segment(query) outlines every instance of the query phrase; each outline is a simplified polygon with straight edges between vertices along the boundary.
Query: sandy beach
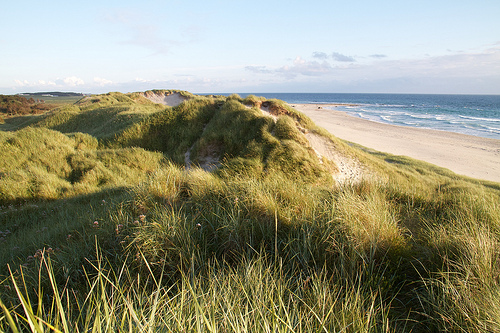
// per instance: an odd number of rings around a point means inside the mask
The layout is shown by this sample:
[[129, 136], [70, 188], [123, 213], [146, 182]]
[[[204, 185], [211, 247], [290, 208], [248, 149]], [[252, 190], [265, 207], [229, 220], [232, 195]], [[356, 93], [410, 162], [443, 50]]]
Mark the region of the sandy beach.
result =
[[337, 137], [378, 151], [390, 153], [396, 155], [403, 155], [428, 162], [448, 169], [458, 174], [480, 179], [500, 182], [500, 140], [484, 138], [449, 132], [391, 125], [371, 121], [351, 116], [341, 111], [326, 109], [326, 107], [335, 107], [335, 105], [315, 104], [289, 104], [293, 107], [307, 115], [318, 125], [324, 128]]

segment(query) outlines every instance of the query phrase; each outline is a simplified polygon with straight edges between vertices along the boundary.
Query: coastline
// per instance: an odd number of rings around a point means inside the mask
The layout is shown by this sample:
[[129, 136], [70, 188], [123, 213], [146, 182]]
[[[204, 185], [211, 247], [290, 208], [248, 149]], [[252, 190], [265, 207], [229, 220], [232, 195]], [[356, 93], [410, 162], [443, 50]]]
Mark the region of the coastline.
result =
[[500, 182], [500, 140], [485, 138], [450, 132], [385, 124], [351, 116], [342, 111], [327, 109], [323, 107], [333, 107], [344, 104], [337, 103], [333, 104], [300, 104], [290, 103], [289, 105], [311, 118], [317, 125], [322, 127], [337, 137], [375, 150], [396, 155], [403, 155], [428, 162], [448, 169], [458, 174], [484, 180]]

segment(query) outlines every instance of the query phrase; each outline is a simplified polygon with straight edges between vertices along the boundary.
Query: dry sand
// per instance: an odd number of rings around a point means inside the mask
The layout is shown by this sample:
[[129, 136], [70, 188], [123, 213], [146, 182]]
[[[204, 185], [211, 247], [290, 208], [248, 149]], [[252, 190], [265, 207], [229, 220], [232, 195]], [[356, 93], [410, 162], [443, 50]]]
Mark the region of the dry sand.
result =
[[179, 93], [175, 92], [175, 93], [168, 94], [162, 93], [157, 94], [153, 92], [149, 91], [145, 93], [142, 93], [142, 95], [151, 101], [155, 103], [159, 103], [165, 105], [173, 107], [177, 106], [189, 98], [183, 96]]
[[480, 179], [500, 182], [500, 140], [490, 139], [442, 131], [398, 126], [374, 122], [350, 116], [343, 112], [324, 108], [336, 105], [314, 104], [291, 104], [291, 106], [302, 112], [312, 119], [316, 124], [324, 128], [337, 137], [378, 151], [390, 153], [396, 155], [403, 155], [428, 162], [448, 169], [458, 174]]
[[319, 135], [310, 132], [305, 134], [305, 135], [311, 146], [318, 156], [320, 158], [326, 158], [334, 162], [338, 169], [338, 172], [332, 175], [335, 180], [340, 183], [357, 183], [364, 179], [369, 178], [370, 174], [365, 169], [360, 162], [352, 158], [352, 157], [341, 154], [331, 141], [331, 140]]

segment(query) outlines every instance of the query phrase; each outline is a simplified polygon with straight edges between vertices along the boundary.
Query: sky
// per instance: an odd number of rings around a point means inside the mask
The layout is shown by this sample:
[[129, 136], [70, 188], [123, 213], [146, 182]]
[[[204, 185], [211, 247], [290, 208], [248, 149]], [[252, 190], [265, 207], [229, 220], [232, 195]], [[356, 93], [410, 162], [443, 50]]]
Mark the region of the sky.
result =
[[43, 1], [19, 0], [2, 2], [0, 14], [0, 94], [49, 91], [68, 91], [88, 93], [129, 92], [157, 89], [176, 89], [199, 93], [268, 93], [279, 92], [500, 94], [500, 1], [496, 0], [341, 0], [318, 1], [272, 0], [178, 0], [132, 0]]

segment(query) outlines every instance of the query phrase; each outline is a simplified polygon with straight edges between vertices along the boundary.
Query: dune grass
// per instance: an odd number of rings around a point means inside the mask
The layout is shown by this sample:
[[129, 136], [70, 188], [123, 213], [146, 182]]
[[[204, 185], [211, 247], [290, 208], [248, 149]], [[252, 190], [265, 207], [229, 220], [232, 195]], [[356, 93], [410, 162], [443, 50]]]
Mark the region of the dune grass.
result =
[[[323, 164], [309, 146], [300, 128], [322, 134], [320, 129], [279, 101], [268, 101], [267, 108], [279, 108], [276, 122], [258, 110], [265, 99], [254, 97], [194, 97], [174, 108], [152, 104], [133, 94], [114, 93], [93, 97], [38, 118], [32, 125], [0, 132], [1, 155], [0, 260], [0, 330], [80, 332], [123, 331], [354, 332], [420, 332], [437, 331], [500, 332], [499, 278], [500, 270], [500, 185], [461, 177], [432, 165], [407, 158], [366, 151], [331, 137], [335, 146], [363, 162], [378, 177], [370, 177], [358, 183], [335, 184], [328, 175], [333, 171]], [[210, 173], [195, 166], [209, 148], [219, 155], [221, 166]], [[190, 149], [195, 164], [186, 169], [184, 155]], [[130, 120], [122, 117], [128, 113], [135, 115]]]
[[[301, 271], [288, 271], [279, 263], [274, 263], [262, 253], [253, 259], [244, 260], [236, 267], [227, 266], [216, 261], [211, 262], [202, 273], [183, 274], [174, 282], [169, 283], [149, 272], [139, 281], [125, 264], [116, 272], [110, 270], [101, 256], [90, 268], [85, 281], [89, 291], [84, 301], [67, 289], [58, 290], [50, 259], [43, 254], [40, 261], [40, 271], [47, 272], [50, 288], [46, 291], [38, 290], [34, 297], [40, 302], [45, 297], [52, 296], [51, 307], [33, 308], [25, 291], [26, 285], [11, 274], [12, 285], [21, 301], [21, 307], [10, 316], [3, 327], [13, 330], [84, 332], [117, 331], [123, 332], [150, 331], [160, 332], [205, 331], [267, 332], [344, 331], [363, 332], [380, 331], [377, 327], [389, 325], [387, 307], [380, 306], [385, 302], [376, 291], [365, 288], [358, 282], [344, 286], [333, 281], [325, 271], [311, 272], [310, 276]], [[18, 320], [22, 316], [28, 319], [24, 322]]]
[[30, 199], [55, 199], [99, 191], [105, 188], [134, 184], [143, 179], [147, 173], [159, 169], [163, 162], [163, 155], [138, 148], [125, 148], [113, 150], [97, 149], [98, 141], [89, 135], [81, 133], [66, 135], [49, 129], [28, 127], [13, 133], [2, 133], [0, 144], [2, 155], [0, 166], [2, 173], [0, 180], [0, 203], [7, 204]]

